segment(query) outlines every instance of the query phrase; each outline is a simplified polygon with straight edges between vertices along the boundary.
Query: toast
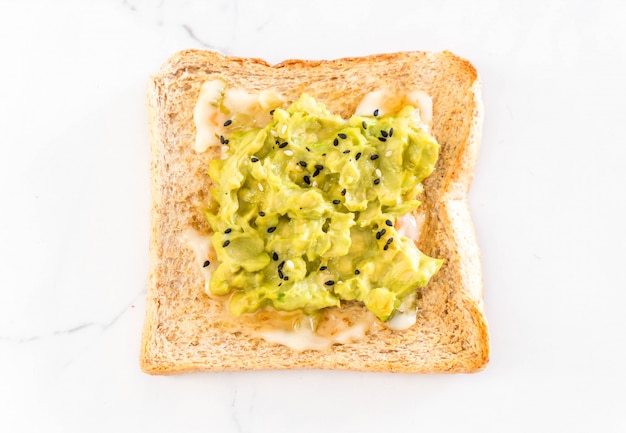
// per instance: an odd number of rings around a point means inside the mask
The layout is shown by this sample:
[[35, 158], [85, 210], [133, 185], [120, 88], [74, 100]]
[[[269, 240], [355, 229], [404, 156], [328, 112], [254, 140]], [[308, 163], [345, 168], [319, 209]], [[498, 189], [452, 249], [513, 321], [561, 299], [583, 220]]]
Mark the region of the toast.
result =
[[[475, 68], [467, 61], [449, 52], [408, 52], [324, 61], [289, 60], [273, 66], [259, 59], [227, 57], [208, 51], [188, 50], [174, 54], [149, 81], [147, 103], [151, 141], [151, 190], [152, 196], [150, 264], [146, 310], [140, 357], [141, 370], [151, 374], [171, 374], [196, 371], [219, 371], [277, 369], [326, 369], [420, 373], [474, 372], [482, 369], [489, 360], [489, 338], [484, 312], [480, 256], [468, 207], [467, 196], [473, 174], [481, 134], [482, 108], [479, 79]], [[418, 245], [426, 255], [445, 259], [442, 267], [425, 288], [419, 290], [417, 324], [403, 331], [393, 331], [384, 327], [373, 327], [361, 338], [320, 351], [312, 350], [298, 351], [251, 336], [222, 320], [223, 307], [204, 293], [204, 280], [192, 251], [181, 242], [181, 231], [190, 226], [203, 233], [210, 233], [210, 228], [200, 209], [206, 201], [211, 182], [206, 173], [208, 162], [217, 156], [217, 150], [198, 153], [192, 148], [195, 138], [194, 107], [203, 82], [219, 78], [231, 85], [258, 92], [271, 87], [293, 102], [305, 91], [326, 105], [331, 112], [349, 119], [364, 94], [384, 87], [400, 94], [418, 88], [430, 95], [433, 104], [432, 133], [441, 146], [435, 171], [425, 180], [421, 207], [426, 215]]]

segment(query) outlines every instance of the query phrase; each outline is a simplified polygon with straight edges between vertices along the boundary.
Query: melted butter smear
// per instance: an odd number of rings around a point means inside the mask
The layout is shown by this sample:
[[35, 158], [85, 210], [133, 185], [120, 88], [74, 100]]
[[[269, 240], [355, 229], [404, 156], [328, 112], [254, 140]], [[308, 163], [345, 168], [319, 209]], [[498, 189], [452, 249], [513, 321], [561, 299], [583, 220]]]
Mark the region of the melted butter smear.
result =
[[396, 112], [406, 105], [410, 105], [416, 108], [415, 115], [421, 126], [425, 131], [430, 132], [432, 120], [432, 101], [429, 95], [422, 91], [417, 90], [403, 95], [398, 95], [386, 90], [377, 90], [366, 94], [361, 101], [355, 110], [355, 114], [361, 116], [371, 116], [377, 109], [377, 114], [380, 116], [390, 113]]
[[[196, 261], [205, 280], [205, 292], [209, 293], [209, 284], [213, 271], [217, 268], [218, 264], [215, 251], [211, 242], [210, 237], [199, 232], [191, 227], [186, 227], [180, 235], [180, 240], [189, 248], [193, 251], [196, 258]], [[207, 265], [205, 262], [211, 262]]]
[[422, 212], [416, 212], [414, 213], [410, 213], [406, 215], [398, 217], [396, 223], [396, 228], [399, 235], [404, 236], [418, 243], [421, 232], [421, 228], [425, 220], [425, 214]]
[[194, 122], [196, 129], [196, 135], [194, 145], [194, 150], [199, 153], [204, 152], [210, 148], [223, 145], [220, 139], [226, 127], [225, 122], [236, 116], [242, 117], [247, 126], [260, 128], [264, 127], [272, 121], [272, 117], [268, 112], [273, 108], [283, 105], [283, 98], [273, 90], [265, 90], [253, 95], [240, 88], [227, 88], [226, 83], [218, 79], [203, 83], [194, 110]]
[[[322, 351], [327, 349], [334, 344], [345, 344], [363, 338], [374, 322], [375, 318], [373, 314], [368, 312], [355, 322], [345, 321], [337, 317], [333, 317], [332, 313], [326, 316], [316, 328], [312, 317], [304, 315], [301, 318], [293, 329], [286, 329], [274, 328], [257, 332], [258, 335], [268, 342], [280, 344], [297, 351], [313, 350]], [[340, 310], [336, 309], [335, 314], [340, 314]]]

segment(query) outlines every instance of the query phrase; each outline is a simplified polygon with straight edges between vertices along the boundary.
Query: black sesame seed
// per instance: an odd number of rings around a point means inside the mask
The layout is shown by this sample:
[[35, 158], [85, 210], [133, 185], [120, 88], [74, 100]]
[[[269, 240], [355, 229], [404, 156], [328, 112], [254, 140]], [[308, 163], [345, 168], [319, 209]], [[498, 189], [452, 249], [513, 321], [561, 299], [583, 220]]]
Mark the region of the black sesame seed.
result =
[[273, 109], [268, 113], [271, 115], [273, 115], [275, 111], [275, 109]]
[[260, 160], [256, 157], [252, 157], [251, 160], [253, 162], [257, 162]]
[[278, 266], [278, 270], [281, 271], [285, 264], [285, 261], [282, 261]]
[[375, 109], [373, 113], [373, 114], [375, 117], [379, 115], [379, 109]]
[[392, 243], [394, 239], [392, 238], [394, 237], [390, 237], [387, 241], [386, 244], [388, 245]]
[[225, 144], [225, 140], [224, 136], [220, 135], [220, 142], [221, 144]]
[[203, 263], [203, 267], [205, 268], [209, 266], [210, 265], [210, 261], [208, 260], [207, 260]]
[[342, 139], [346, 139], [347, 137], [348, 136], [344, 133], [340, 133], [339, 132], [338, 137]]
[[288, 281], [289, 279], [289, 277], [288, 276], [284, 276], [283, 280], [284, 278], [284, 281]]
[[230, 240], [226, 240], [223, 244], [223, 246], [224, 248], [229, 246], [230, 244]]
[[355, 157], [356, 160], [359, 160], [362, 154], [361, 152], [358, 152]]
[[273, 233], [276, 229], [276, 227], [271, 227], [267, 229], [268, 234], [269, 233]]
[[278, 270], [278, 275], [280, 279], [283, 279], [284, 277], [284, 275], [281, 270]]
[[321, 271], [323, 271], [327, 269], [327, 266], [322, 266], [318, 269]]
[[338, 146], [339, 142], [337, 138], [335, 138], [333, 142], [333, 144], [334, 146]]
[[228, 228], [225, 230], [225, 234], [228, 234], [232, 232], [232, 229], [231, 228]]
[[223, 144], [226, 144], [224, 145], [229, 144], [229, 140], [227, 139], [225, 139]]
[[388, 132], [384, 130], [381, 130], [380, 132], [383, 137], [387, 137], [388, 136]]
[[378, 140], [382, 142], [386, 142], [388, 140], [384, 137], [378, 137]]
[[350, 150], [345, 150], [344, 149], [343, 154], [347, 154], [350, 153]]
[[279, 257], [277, 253], [275, 251], [272, 255], [273, 260], [276, 261], [277, 261]]
[[305, 183], [310, 185], [311, 183], [309, 176], [306, 176], [306, 174], [303, 178], [303, 179]]
[[347, 192], [345, 188], [341, 191], [341, 195], [344, 196], [345, 196], [346, 192]]
[[316, 169], [312, 176], [313, 177], [315, 177], [319, 175], [320, 174], [320, 170], [318, 169]]
[[231, 125], [232, 124], [232, 120], [230, 119], [228, 119], [228, 120], [224, 122], [223, 126], [226, 127]]
[[280, 144], [279, 147], [281, 149], [287, 146], [288, 144], [288, 142], [284, 142]]
[[307, 163], [304, 161], [299, 161], [298, 164], [303, 167], [305, 168], [307, 167]]
[[265, 216], [265, 212], [261, 211], [259, 213], [258, 211], [258, 215], [261, 217], [264, 217]]
[[282, 286], [282, 282], [278, 284], [278, 287], [281, 287]]
[[380, 240], [382, 236], [386, 233], [386, 229], [383, 228], [383, 229], [376, 233], [376, 236], [377, 240]]
[[380, 183], [380, 178], [375, 179], [373, 182], [376, 186], [377, 185]]
[[382, 248], [385, 250], [388, 250], [388, 244], [384, 244], [386, 245]]
[[389, 137], [392, 137], [394, 131], [393, 126], [391, 129], [390, 127], [389, 133]]
[[332, 280], [328, 280], [330, 281], [326, 281], [324, 284], [328, 286], [331, 286], [335, 284], [336, 283]]
[[304, 148], [308, 151], [306, 152], [310, 152], [310, 149], [307, 147]]
[[333, 199], [333, 204], [337, 205], [340, 204], [340, 200], [335, 199], [334, 201]]
[[385, 222], [387, 226], [392, 227], [393, 225], [392, 221], [388, 219]]
[[359, 275], [360, 273], [360, 272], [357, 268], [354, 272], [355, 275]]
[[371, 160], [375, 160], [379, 158], [379, 155], [375, 154], [371, 155], [370, 158]]
[[324, 168], [323, 165], [317, 164], [314, 167], [318, 170], [322, 170]]
[[362, 121], [362, 125], [363, 129], [367, 129], [367, 123], [364, 121]]

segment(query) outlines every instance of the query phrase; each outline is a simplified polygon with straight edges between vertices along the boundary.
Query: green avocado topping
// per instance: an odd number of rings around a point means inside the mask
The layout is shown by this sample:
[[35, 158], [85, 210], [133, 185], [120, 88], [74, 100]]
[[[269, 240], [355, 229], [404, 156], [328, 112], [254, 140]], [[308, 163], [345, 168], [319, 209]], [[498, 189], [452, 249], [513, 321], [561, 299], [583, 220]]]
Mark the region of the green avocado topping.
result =
[[442, 264], [441, 260], [428, 257], [419, 251], [412, 240], [400, 235], [394, 227], [397, 218], [414, 210], [420, 205], [416, 198], [422, 189], [421, 183], [434, 169], [439, 147], [435, 139], [421, 128], [414, 117], [414, 107], [406, 106], [397, 113], [381, 116], [353, 116], [347, 121], [332, 113], [306, 93], [287, 108], [272, 110], [272, 120], [265, 128], [237, 129], [228, 137], [228, 148], [225, 159], [210, 161], [208, 173], [214, 184], [211, 201], [204, 213], [213, 231], [211, 239], [220, 263], [210, 279], [209, 290], [214, 295], [231, 295], [229, 309], [235, 317], [268, 306], [284, 311], [300, 310], [312, 314], [326, 307], [339, 306], [342, 301], [359, 300], [382, 321], [389, 319], [407, 295], [426, 285]]

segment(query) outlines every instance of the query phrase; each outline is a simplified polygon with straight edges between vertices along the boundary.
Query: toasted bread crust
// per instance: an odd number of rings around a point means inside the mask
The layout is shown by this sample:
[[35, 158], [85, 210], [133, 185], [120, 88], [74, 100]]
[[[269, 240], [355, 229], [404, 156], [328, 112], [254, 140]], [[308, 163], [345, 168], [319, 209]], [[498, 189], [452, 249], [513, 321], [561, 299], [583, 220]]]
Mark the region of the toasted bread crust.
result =
[[[480, 257], [468, 208], [467, 195], [473, 174], [481, 134], [482, 108], [478, 75], [471, 63], [448, 52], [409, 52], [325, 61], [289, 60], [273, 66], [260, 59], [226, 57], [209, 51], [187, 50], [174, 55], [149, 82], [147, 103], [151, 141], [152, 212], [151, 263], [140, 361], [141, 369], [150, 374], [169, 374], [196, 371], [226, 371], [250, 369], [286, 369], [305, 368], [426, 373], [474, 372], [483, 368], [489, 360], [489, 340], [483, 308]], [[289, 100], [295, 100], [304, 90], [346, 119], [351, 115], [364, 94], [382, 87], [401, 93], [420, 88], [433, 99], [433, 134], [442, 146], [435, 172], [426, 180], [423, 207], [428, 211], [419, 245], [426, 254], [445, 259], [441, 270], [420, 293], [417, 325], [405, 331], [392, 331], [382, 327], [373, 328], [363, 339], [347, 344], [338, 344], [323, 352], [310, 351], [296, 352], [286, 347], [265, 342], [232, 328], [220, 319], [220, 306], [203, 294], [204, 283], [191, 252], [177, 239], [180, 232], [188, 225], [207, 233], [210, 228], [197, 210], [205, 200], [210, 181], [205, 174], [208, 161], [216, 156], [210, 152], [195, 154], [192, 146], [195, 136], [193, 111], [202, 82], [220, 77], [231, 86], [256, 91], [273, 88]]]

